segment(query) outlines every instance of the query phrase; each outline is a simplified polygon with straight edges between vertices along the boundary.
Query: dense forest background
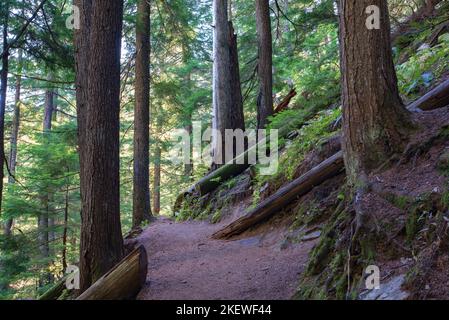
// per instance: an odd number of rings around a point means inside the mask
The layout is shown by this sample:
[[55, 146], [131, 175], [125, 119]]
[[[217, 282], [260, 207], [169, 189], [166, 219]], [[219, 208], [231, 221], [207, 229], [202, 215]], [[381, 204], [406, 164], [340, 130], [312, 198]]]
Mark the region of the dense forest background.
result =
[[[11, 43], [4, 128], [5, 154], [5, 173], [1, 214], [2, 226], [11, 223], [11, 228], [0, 235], [0, 298], [35, 298], [52, 286], [63, 274], [68, 265], [77, 264], [79, 257], [81, 211], [77, 129], [73, 29], [70, 24], [73, 13], [71, 2], [63, 0], [8, 0], [1, 3], [2, 48]], [[206, 165], [193, 161], [193, 165], [174, 165], [170, 160], [170, 149], [178, 142], [171, 139], [171, 133], [177, 129], [184, 129], [191, 133], [193, 121], [201, 121], [204, 130], [211, 123], [212, 89], [213, 29], [211, 0], [152, 0], [150, 4], [151, 45], [150, 56], [150, 176], [151, 208], [154, 215], [172, 215], [175, 200], [180, 192], [210, 171]], [[287, 110], [270, 118], [270, 128], [284, 126], [286, 119], [310, 124], [300, 131], [301, 139], [296, 141], [280, 158], [280, 171], [273, 177], [259, 176], [253, 197], [257, 203], [259, 189], [270, 179], [277, 186], [291, 178], [304, 153], [329, 135], [327, 128], [341, 117], [338, 19], [334, 0], [276, 0], [270, 2], [270, 9], [273, 43], [273, 93], [275, 106], [293, 89], [298, 93]], [[432, 46], [415, 48], [432, 34], [434, 27], [449, 19], [448, 10], [444, 14], [411, 22], [413, 32], [399, 35], [393, 50], [401, 96], [407, 103], [418, 97], [449, 69], [449, 36], [445, 34]], [[132, 225], [132, 209], [135, 58], [135, 33], [137, 0], [125, 1], [122, 40], [120, 106], [120, 208], [123, 233], [130, 232]], [[254, 1], [233, 0], [231, 4], [232, 22], [237, 35], [245, 126], [252, 129], [257, 126], [257, 101], [259, 86], [257, 74], [258, 46]], [[397, 29], [423, 7], [424, 1], [388, 0], [393, 29]], [[176, 219], [205, 218], [209, 214], [192, 216], [192, 212], [181, 212]], [[38, 221], [48, 216], [48, 224], [43, 227]]]

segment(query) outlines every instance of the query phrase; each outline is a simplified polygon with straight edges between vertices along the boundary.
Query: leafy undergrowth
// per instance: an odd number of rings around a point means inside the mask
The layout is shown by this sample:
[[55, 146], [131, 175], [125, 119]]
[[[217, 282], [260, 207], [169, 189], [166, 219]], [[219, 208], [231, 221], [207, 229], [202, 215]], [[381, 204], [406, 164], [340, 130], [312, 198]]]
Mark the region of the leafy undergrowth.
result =
[[[257, 204], [261, 199], [267, 197], [277, 190], [283, 185], [298, 177], [297, 172], [308, 154], [315, 149], [319, 149], [328, 142], [329, 138], [335, 135], [338, 128], [338, 120], [341, 116], [341, 109], [337, 108], [332, 110], [326, 110], [318, 112], [316, 116], [311, 119], [299, 129], [294, 131], [288, 136], [293, 137], [292, 140], [284, 141], [285, 148], [279, 153], [278, 167], [283, 169], [278, 171], [273, 175], [260, 175], [257, 170], [254, 180], [253, 204]], [[281, 122], [290, 117], [289, 111], [279, 115], [275, 121]]]
[[[386, 281], [396, 275], [407, 275], [403, 287], [410, 292], [412, 298], [449, 298], [449, 293], [446, 285], [449, 281], [447, 270], [449, 266], [448, 244], [449, 200], [449, 137], [447, 127], [442, 127], [439, 133], [426, 144], [418, 139], [419, 148], [399, 166], [392, 164], [391, 168], [370, 178], [369, 192], [364, 196], [363, 208], [369, 218], [361, 223], [354, 209], [353, 191], [345, 185], [345, 179], [340, 175], [319, 186], [284, 210], [294, 219], [286, 242], [299, 244], [310, 231], [319, 230], [319, 244], [313, 249], [305, 272], [301, 278], [295, 299], [358, 299], [364, 288], [365, 281], [364, 272], [367, 266], [375, 264], [381, 268], [382, 279]], [[291, 132], [280, 144], [279, 169], [275, 175], [261, 176], [256, 167], [222, 185], [218, 190], [200, 199], [189, 199], [178, 219], [208, 219], [212, 222], [218, 222], [235, 203], [251, 196], [253, 206], [330, 155], [339, 148], [339, 124], [341, 113], [335, 98], [329, 99], [326, 104], [311, 103], [304, 108], [294, 107], [271, 118], [270, 128], [290, 127]], [[438, 44], [432, 48], [420, 45], [427, 40], [441, 17], [417, 28], [410, 43], [405, 47], [395, 49], [400, 92], [406, 102], [414, 100], [436, 85], [449, 72], [449, 34], [441, 36]], [[427, 115], [436, 123], [442, 116], [438, 111]], [[354, 234], [358, 223], [362, 226], [362, 237]]]
[[[443, 75], [449, 71], [449, 66], [447, 62], [449, 59], [449, 33], [445, 33], [439, 37], [438, 42], [435, 46], [431, 47], [426, 43], [440, 23], [449, 20], [449, 13], [432, 18], [416, 27], [413, 33], [404, 35], [398, 39], [398, 44], [394, 49], [398, 63], [397, 67], [398, 83], [401, 94], [405, 100], [413, 100], [421, 96], [440, 79]], [[401, 49], [401, 42], [409, 44]]]
[[225, 182], [218, 188], [214, 191], [200, 198], [194, 197], [189, 197], [183, 202], [183, 206], [176, 217], [177, 221], [196, 220], [207, 220], [212, 223], [217, 223], [233, 209], [234, 204], [246, 198], [251, 195], [251, 180], [249, 170], [238, 176]]

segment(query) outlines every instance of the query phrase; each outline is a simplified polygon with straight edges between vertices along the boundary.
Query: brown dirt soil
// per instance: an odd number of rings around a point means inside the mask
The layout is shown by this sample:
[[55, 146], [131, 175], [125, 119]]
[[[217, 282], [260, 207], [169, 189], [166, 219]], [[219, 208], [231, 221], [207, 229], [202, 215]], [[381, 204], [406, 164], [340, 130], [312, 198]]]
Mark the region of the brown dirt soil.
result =
[[228, 299], [249, 300], [257, 300], [290, 299], [296, 291], [299, 277], [304, 268], [309, 252], [317, 241], [306, 242], [299, 245], [285, 247], [281, 244], [286, 230], [279, 229], [245, 239], [230, 241], [222, 241], [212, 240], [210, 236], [228, 221], [215, 225], [204, 222], [192, 222], [176, 223], [166, 219], [160, 219], [148, 228], [144, 232], [138, 239], [140, 243], [144, 244], [148, 253], [149, 266], [146, 284], [137, 297], [140, 300], [193, 300], [197, 299], [216, 300]]
[[[149, 260], [147, 282], [137, 299], [164, 300], [222, 299], [255, 300], [290, 299], [295, 294], [299, 280], [308, 260], [311, 249], [318, 243], [320, 239], [304, 242], [287, 241], [293, 233], [289, 229], [300, 206], [315, 200], [319, 213], [336, 207], [335, 194], [344, 183], [344, 175], [330, 180], [299, 199], [264, 223], [258, 225], [231, 241], [212, 240], [210, 236], [225, 225], [242, 216], [251, 202], [250, 196], [231, 206], [229, 212], [223, 215], [224, 221], [214, 225], [204, 222], [175, 223], [167, 219], [160, 219], [149, 227], [137, 240], [147, 248]], [[409, 298], [428, 299], [448, 299], [449, 273], [445, 272], [449, 265], [446, 247], [447, 238], [435, 250], [435, 232], [426, 231], [427, 227], [435, 225], [437, 221], [433, 211], [429, 213], [425, 225], [419, 227], [411, 244], [406, 238], [406, 225], [410, 218], [410, 208], [391, 202], [388, 196], [405, 197], [412, 199], [427, 194], [441, 194], [447, 191], [448, 179], [437, 168], [438, 159], [449, 146], [449, 140], [432, 140], [449, 122], [449, 107], [433, 111], [413, 114], [420, 129], [413, 133], [410, 142], [410, 152], [405, 155], [388, 169], [381, 169], [369, 176], [370, 190], [363, 199], [363, 209], [370, 218], [371, 231], [377, 234], [373, 248], [375, 255], [374, 263], [382, 269], [382, 281], [387, 281], [395, 276], [408, 274], [415, 269], [417, 273], [406, 287], [410, 294]], [[338, 136], [327, 147], [311, 152], [297, 171], [298, 175], [338, 147]], [[307, 228], [319, 228], [328, 219], [328, 215], [320, 216]], [[431, 258], [426, 255], [427, 250]]]

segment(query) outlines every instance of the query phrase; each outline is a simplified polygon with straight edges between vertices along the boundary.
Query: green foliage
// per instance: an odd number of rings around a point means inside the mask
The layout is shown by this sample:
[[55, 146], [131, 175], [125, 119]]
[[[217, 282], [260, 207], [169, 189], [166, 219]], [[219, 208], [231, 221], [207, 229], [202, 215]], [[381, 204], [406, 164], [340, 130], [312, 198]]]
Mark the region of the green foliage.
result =
[[[273, 175], [264, 176], [258, 174], [255, 178], [255, 184], [253, 198], [253, 204], [259, 203], [260, 197], [260, 190], [267, 183], [276, 189], [286, 182], [292, 180], [295, 172], [304, 160], [308, 152], [315, 148], [319, 148], [321, 144], [325, 142], [330, 137], [335, 134], [332, 125], [341, 115], [341, 110], [339, 108], [332, 110], [328, 110], [320, 112], [306, 124], [301, 127], [297, 130], [298, 136], [292, 141], [286, 144], [286, 150], [279, 155], [279, 170]], [[274, 127], [292, 118], [296, 114], [296, 118], [304, 120], [296, 110], [289, 110], [280, 114], [273, 119], [272, 126]], [[289, 120], [294, 122], [296, 120]]]
[[421, 95], [421, 90], [428, 88], [433, 84], [434, 80], [440, 78], [443, 74], [449, 70], [447, 63], [449, 59], [449, 39], [445, 39], [438, 45], [432, 48], [427, 48], [420, 50], [405, 62], [397, 67], [398, 73], [398, 84], [401, 93], [410, 99], [415, 98]]

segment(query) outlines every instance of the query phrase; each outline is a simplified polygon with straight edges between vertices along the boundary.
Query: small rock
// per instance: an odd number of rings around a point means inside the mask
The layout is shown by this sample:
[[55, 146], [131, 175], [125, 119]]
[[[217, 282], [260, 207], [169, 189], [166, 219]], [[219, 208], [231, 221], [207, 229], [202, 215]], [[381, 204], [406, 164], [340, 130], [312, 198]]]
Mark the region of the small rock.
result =
[[304, 237], [300, 240], [304, 242], [313, 240], [318, 239], [321, 235], [321, 231], [319, 230], [314, 232], [313, 232], [304, 236]]
[[400, 275], [385, 283], [381, 283], [381, 288], [378, 290], [371, 290], [364, 293], [360, 295], [360, 300], [405, 300], [409, 295], [409, 293], [401, 289], [401, 288], [405, 281], [405, 275]]

